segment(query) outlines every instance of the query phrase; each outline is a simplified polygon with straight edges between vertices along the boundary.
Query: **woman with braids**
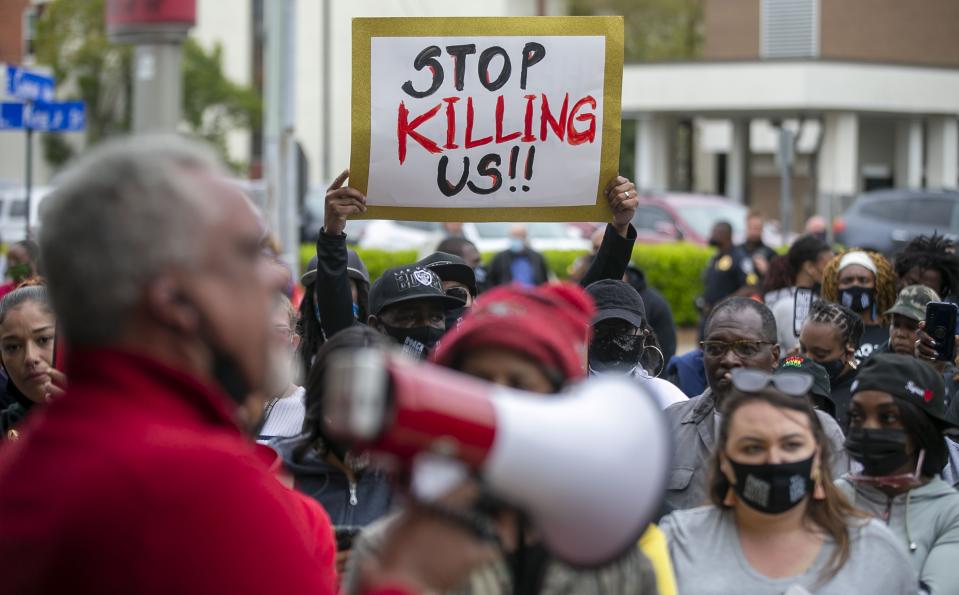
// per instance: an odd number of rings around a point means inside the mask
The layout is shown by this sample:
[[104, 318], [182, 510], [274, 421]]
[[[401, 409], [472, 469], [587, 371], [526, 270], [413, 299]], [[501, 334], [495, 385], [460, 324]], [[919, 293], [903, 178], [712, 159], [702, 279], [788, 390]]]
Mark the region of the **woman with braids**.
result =
[[862, 362], [889, 340], [888, 319], [884, 313], [895, 305], [897, 293], [896, 274], [888, 260], [879, 253], [853, 249], [834, 258], [827, 266], [823, 276], [822, 299], [840, 304], [855, 312], [861, 318], [864, 328], [855, 355], [857, 364]]
[[735, 368], [731, 374], [732, 392], [723, 400], [716, 444], [711, 460], [712, 477], [709, 494], [711, 505], [673, 512], [662, 521], [676, 572], [679, 591], [685, 595], [847, 594], [898, 595], [917, 592], [916, 574], [892, 532], [878, 521], [866, 518], [848, 503], [834, 484], [830, 469], [830, 444], [807, 395], [814, 381], [810, 375], [792, 373], [773, 374], [755, 369]]
[[798, 336], [814, 298], [818, 298], [819, 288], [823, 279], [823, 272], [833, 256], [831, 248], [821, 240], [814, 236], [807, 235], [796, 239], [786, 255], [774, 257], [765, 281], [766, 303], [773, 313], [776, 320], [779, 345], [785, 354], [791, 351], [798, 345]]
[[918, 284], [927, 286], [948, 301], [956, 301], [959, 297], [959, 257], [955, 253], [955, 243], [941, 235], [935, 233], [930, 236], [921, 235], [915, 238], [895, 257], [895, 271], [899, 278], [900, 290], [906, 286]]
[[800, 334], [799, 345], [800, 353], [824, 367], [829, 374], [831, 390], [831, 402], [816, 402], [819, 408], [831, 414], [839, 423], [840, 427], [845, 427], [851, 394], [851, 388], [856, 378], [857, 366], [854, 355], [863, 331], [863, 323], [859, 316], [846, 307], [833, 303], [821, 301], [814, 303]]

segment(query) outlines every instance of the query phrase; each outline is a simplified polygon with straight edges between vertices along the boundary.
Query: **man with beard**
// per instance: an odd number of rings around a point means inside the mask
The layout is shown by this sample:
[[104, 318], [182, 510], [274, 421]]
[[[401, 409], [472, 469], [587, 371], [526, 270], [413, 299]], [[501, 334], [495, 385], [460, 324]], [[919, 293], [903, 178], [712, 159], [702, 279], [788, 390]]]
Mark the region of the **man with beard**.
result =
[[[678, 509], [692, 508], [707, 503], [707, 479], [709, 458], [715, 444], [720, 410], [724, 399], [732, 391], [731, 371], [741, 367], [771, 372], [777, 367], [780, 355], [775, 318], [765, 305], [745, 297], [732, 297], [716, 305], [705, 325], [705, 339], [702, 343], [708, 387], [703, 394], [667, 408], [666, 415], [672, 427], [675, 443], [673, 467], [666, 497], [667, 504]], [[817, 415], [836, 453], [843, 453], [843, 435], [837, 423], [826, 413], [817, 410]], [[838, 454], [832, 464], [832, 469], [837, 477], [847, 470], [848, 464], [844, 455]]]

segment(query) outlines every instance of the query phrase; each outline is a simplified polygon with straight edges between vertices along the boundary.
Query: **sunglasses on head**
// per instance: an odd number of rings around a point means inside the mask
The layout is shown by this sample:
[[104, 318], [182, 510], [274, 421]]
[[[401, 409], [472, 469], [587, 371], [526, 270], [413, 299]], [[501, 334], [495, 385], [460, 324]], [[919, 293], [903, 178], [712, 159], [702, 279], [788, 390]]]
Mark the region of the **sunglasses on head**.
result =
[[813, 378], [806, 374], [791, 372], [786, 372], [776, 375], [759, 370], [743, 368], [736, 368], [731, 371], [732, 383], [737, 390], [747, 393], [753, 393], [763, 390], [771, 384], [781, 392], [789, 396], [798, 397], [807, 395], [813, 384]]
[[467, 289], [460, 287], [452, 287], [445, 290], [445, 294], [450, 297], [453, 297], [461, 300], [467, 302], [469, 297], [469, 293]]

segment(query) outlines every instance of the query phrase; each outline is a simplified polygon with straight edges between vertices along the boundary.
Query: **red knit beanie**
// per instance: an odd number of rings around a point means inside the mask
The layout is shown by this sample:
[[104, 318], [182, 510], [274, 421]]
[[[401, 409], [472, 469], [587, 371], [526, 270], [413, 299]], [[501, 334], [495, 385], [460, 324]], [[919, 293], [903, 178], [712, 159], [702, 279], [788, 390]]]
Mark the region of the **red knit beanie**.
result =
[[548, 372], [559, 376], [562, 383], [582, 378], [586, 376], [585, 361], [595, 308], [589, 295], [579, 286], [567, 283], [552, 283], [534, 287], [525, 287], [518, 285], [497, 287], [483, 294], [458, 326], [443, 337], [430, 357], [431, 362], [448, 367], [455, 366], [469, 351], [484, 348], [497, 347], [517, 352], [541, 364]]

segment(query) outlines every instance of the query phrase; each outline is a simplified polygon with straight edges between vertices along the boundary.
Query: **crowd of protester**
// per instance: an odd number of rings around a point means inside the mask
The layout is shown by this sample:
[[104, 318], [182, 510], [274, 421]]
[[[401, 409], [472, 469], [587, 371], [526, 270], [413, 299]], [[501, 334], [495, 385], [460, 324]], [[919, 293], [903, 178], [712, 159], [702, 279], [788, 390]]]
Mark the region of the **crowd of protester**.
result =
[[[0, 431], [0, 591], [7, 593], [151, 593], [562, 594], [722, 594], [959, 593], [959, 449], [953, 439], [959, 434], [959, 362], [937, 358], [942, 341], [959, 341], [955, 332], [933, 336], [925, 324], [928, 303], [959, 303], [959, 262], [953, 242], [931, 230], [889, 258], [868, 249], [830, 247], [818, 222], [779, 252], [762, 243], [763, 216], [750, 212], [743, 244], [735, 244], [731, 222], [716, 222], [710, 240], [716, 252], [703, 272], [702, 311], [698, 349], [680, 349], [670, 306], [634, 263], [636, 186], [618, 175], [605, 186], [610, 221], [593, 236], [594, 249], [571, 268], [571, 282], [556, 281], [520, 225], [510, 229], [510, 247], [485, 264], [475, 245], [453, 233], [421, 259], [372, 276], [359, 255], [347, 246], [346, 221], [367, 211], [366, 199], [343, 172], [329, 188], [315, 254], [294, 293], [261, 212], [228, 182], [207, 148], [172, 136], [106, 141], [72, 166], [45, 204], [39, 244], [23, 242], [7, 249], [7, 284], [0, 286]], [[673, 443], [662, 507], [633, 546], [598, 567], [577, 567], [551, 552], [526, 511], [485, 492], [482, 477], [468, 475], [439, 502], [419, 502], [408, 490], [410, 479], [328, 428], [332, 370], [360, 350], [443, 368], [550, 403], [596, 375], [628, 381], [661, 409]], [[588, 460], [592, 445], [573, 432], [562, 437]], [[577, 461], [542, 461], [576, 475]], [[618, 490], [615, 480], [594, 490]]]

